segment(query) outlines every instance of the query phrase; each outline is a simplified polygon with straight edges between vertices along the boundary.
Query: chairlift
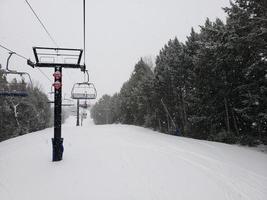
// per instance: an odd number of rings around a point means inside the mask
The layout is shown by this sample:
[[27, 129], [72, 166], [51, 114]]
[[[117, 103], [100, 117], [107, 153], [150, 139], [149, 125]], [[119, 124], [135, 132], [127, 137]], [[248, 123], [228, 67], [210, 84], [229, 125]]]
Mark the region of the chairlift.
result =
[[87, 118], [87, 113], [85, 112], [82, 113], [82, 118], [85, 119]]
[[9, 52], [9, 56], [8, 56], [6, 65], [6, 69], [1, 69], [1, 65], [0, 68], [0, 75], [4, 78], [1, 82], [0, 92], [0, 96], [7, 97], [9, 97], [7, 99], [10, 103], [12, 105], [15, 119], [18, 127], [21, 132], [22, 128], [21, 126], [18, 117], [19, 112], [18, 111], [18, 107], [21, 103], [23, 101], [23, 97], [27, 97], [29, 95], [27, 89], [27, 83], [25, 80], [25, 76], [29, 80], [28, 85], [29, 83], [31, 87], [32, 85], [32, 81], [30, 75], [26, 72], [22, 72], [14, 70], [12, 70], [8, 68], [10, 59], [13, 54], [16, 54], [13, 52]]
[[66, 98], [66, 95], [64, 95], [64, 98], [62, 100], [62, 104], [60, 105], [64, 106], [71, 107], [75, 105], [73, 100], [71, 99]]
[[0, 73], [4, 76], [5, 81], [2, 85], [0, 89], [0, 96], [15, 97], [24, 97], [28, 96], [27, 87], [27, 83], [24, 78], [28, 79], [28, 85], [29, 83], [32, 87], [32, 81], [30, 75], [26, 72], [22, 72], [14, 70], [11, 70], [8, 68], [10, 59], [14, 52], [10, 52], [9, 54], [10, 54], [7, 59], [6, 69], [0, 69]]
[[86, 109], [90, 107], [90, 106], [86, 100], [85, 101], [80, 103], [79, 106], [84, 109]]
[[[61, 106], [63, 106], [70, 107], [75, 105], [73, 100], [68, 98], [66, 98], [66, 94], [65, 94], [63, 99], [62, 100]], [[47, 97], [48, 95], [48, 103], [54, 103], [54, 95], [55, 93], [52, 88], [51, 90], [48, 94]]]
[[97, 92], [95, 87], [94, 84], [89, 82], [89, 75], [87, 70], [85, 71], [87, 74], [87, 81], [85, 82], [75, 83], [73, 86], [71, 93], [71, 97], [72, 99], [76, 99], [80, 100], [81, 99], [83, 100], [96, 99], [97, 95]]
[[46, 103], [54, 103], [54, 95], [53, 86], [51, 86], [51, 88], [50, 92], [47, 93], [48, 102]]

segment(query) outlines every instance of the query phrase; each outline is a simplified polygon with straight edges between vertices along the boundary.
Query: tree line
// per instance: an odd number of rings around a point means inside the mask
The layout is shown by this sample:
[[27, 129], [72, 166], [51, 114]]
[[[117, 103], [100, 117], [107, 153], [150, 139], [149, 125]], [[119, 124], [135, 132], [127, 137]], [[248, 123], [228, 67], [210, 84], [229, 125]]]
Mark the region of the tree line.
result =
[[204, 25], [200, 26], [200, 32], [192, 30], [184, 43], [175, 38], [169, 41], [160, 51], [156, 58], [156, 64], [154, 68], [141, 58], [136, 65], [129, 80], [124, 83], [120, 91], [112, 96], [105, 95], [91, 108], [91, 116], [96, 124], [117, 123], [130, 124], [152, 128], [161, 132], [195, 138], [230, 143], [237, 143], [249, 145], [255, 145], [261, 143], [267, 143], [267, 1], [255, 0], [236, 0], [223, 10], [227, 13], [226, 23], [219, 19], [212, 22], [208, 18]]
[[10, 138], [26, 134], [27, 133], [37, 131], [49, 127], [50, 123], [51, 113], [50, 105], [47, 103], [48, 101], [46, 94], [41, 91], [41, 89], [36, 86], [26, 84], [23, 80], [21, 81], [14, 79], [8, 83], [7, 79], [5, 74], [0, 70], [0, 90], [4, 91], [8, 88], [12, 88], [12, 90], [17, 91], [22, 91], [29, 95], [25, 97], [14, 97], [0, 96], [0, 142]]

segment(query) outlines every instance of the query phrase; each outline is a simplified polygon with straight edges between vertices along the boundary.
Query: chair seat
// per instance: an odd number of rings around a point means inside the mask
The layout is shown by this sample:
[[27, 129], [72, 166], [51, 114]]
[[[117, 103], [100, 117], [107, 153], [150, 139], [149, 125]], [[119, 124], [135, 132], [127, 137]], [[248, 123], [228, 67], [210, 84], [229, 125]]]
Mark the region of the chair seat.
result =
[[72, 98], [75, 99], [95, 99], [96, 97], [96, 95], [94, 94], [78, 93], [74, 93], [73, 95], [72, 93]]
[[24, 97], [28, 96], [28, 93], [27, 92], [17, 91], [0, 91], [0, 96], [4, 96], [19, 97]]

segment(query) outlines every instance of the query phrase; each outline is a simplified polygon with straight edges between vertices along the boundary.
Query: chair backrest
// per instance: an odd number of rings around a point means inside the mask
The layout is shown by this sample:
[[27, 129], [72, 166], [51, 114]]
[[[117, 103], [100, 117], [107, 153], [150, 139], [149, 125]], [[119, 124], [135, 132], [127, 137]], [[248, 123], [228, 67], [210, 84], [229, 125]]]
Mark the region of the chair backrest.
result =
[[71, 94], [71, 98], [74, 99], [81, 99], [85, 100], [90, 99], [96, 99], [97, 95], [97, 92], [93, 84], [93, 83], [84, 82], [82, 83], [75, 83], [73, 86]]
[[28, 84], [32, 85], [31, 79], [28, 73], [13, 71], [15, 70], [9, 71], [5, 70], [1, 70], [1, 74], [3, 74], [5, 78], [3, 79], [6, 81], [2, 82], [2, 83], [0, 91], [0, 96], [17, 97], [25, 97], [29, 95], [27, 89], [27, 84], [25, 80], [25, 77], [28, 77], [29, 81]]

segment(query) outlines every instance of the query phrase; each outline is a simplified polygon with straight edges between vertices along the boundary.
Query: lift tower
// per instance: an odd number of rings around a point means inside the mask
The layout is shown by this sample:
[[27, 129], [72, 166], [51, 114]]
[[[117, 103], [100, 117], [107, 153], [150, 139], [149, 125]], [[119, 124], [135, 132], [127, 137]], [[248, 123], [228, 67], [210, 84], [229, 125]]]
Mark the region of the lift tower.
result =
[[85, 70], [85, 65], [80, 65], [80, 63], [83, 51], [82, 49], [57, 48], [42, 47], [33, 47], [34, 56], [36, 63], [27, 63], [30, 65], [35, 67], [46, 68], [54, 68], [54, 81], [53, 85], [54, 89], [54, 138], [52, 138], [52, 147], [53, 152], [52, 161], [58, 161], [62, 160], [63, 152], [64, 151], [63, 144], [63, 139], [61, 135], [61, 124], [62, 102], [62, 81], [63, 83], [62, 70], [64, 68], [74, 68], [79, 69], [84, 72]]

